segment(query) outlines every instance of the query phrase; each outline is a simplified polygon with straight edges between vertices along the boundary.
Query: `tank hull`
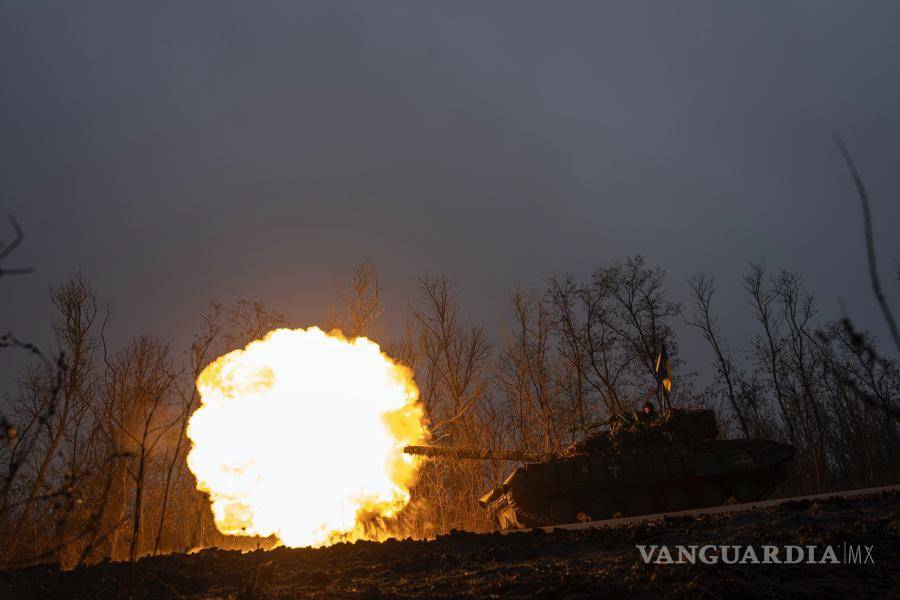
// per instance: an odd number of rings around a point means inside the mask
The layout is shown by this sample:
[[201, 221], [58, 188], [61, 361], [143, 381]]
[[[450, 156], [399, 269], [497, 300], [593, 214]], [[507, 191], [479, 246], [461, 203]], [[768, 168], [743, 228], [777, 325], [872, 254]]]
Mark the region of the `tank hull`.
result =
[[718, 440], [712, 439], [685, 445], [646, 447], [629, 447], [566, 457], [544, 462], [527, 464], [516, 469], [505, 482], [480, 499], [500, 529], [528, 528], [623, 516], [648, 514], [719, 505], [732, 497], [744, 503], [766, 497], [785, 479], [788, 463], [795, 452], [792, 446], [768, 440]]

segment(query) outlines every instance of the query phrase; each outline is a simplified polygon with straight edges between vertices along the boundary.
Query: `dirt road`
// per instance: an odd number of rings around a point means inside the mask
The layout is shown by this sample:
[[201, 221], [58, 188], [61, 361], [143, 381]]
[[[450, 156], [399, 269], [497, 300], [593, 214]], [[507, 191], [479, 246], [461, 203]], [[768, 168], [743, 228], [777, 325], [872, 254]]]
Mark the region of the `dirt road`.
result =
[[[428, 541], [361, 542], [320, 549], [280, 549], [243, 554], [233, 551], [207, 550], [191, 555], [176, 554], [143, 559], [134, 565], [103, 563], [64, 573], [50, 565], [0, 572], [1, 598], [348, 598], [457, 598], [604, 597], [705, 598], [866, 598], [895, 597], [900, 586], [900, 490], [895, 488], [874, 493], [762, 503], [755, 508], [729, 507], [726, 511], [588, 526], [537, 530], [512, 535], [456, 533]], [[816, 546], [820, 552], [825, 546], [870, 548], [871, 558], [862, 564], [810, 564], [667, 564], [645, 563], [637, 546], [665, 545]]]

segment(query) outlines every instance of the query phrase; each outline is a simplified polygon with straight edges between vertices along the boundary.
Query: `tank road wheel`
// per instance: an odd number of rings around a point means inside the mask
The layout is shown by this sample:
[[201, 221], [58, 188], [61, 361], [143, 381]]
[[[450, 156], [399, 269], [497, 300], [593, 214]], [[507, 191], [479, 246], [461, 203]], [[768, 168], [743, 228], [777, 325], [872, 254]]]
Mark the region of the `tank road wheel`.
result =
[[702, 507], [722, 506], [726, 498], [726, 494], [723, 487], [717, 483], [710, 482], [703, 485], [700, 490], [698, 495], [698, 499]]
[[599, 498], [595, 498], [591, 501], [589, 514], [592, 520], [596, 521], [603, 520], [610, 518], [613, 512], [613, 503], [608, 497], [601, 497]]
[[684, 510], [688, 507], [689, 503], [688, 496], [684, 488], [675, 486], [666, 489], [664, 493], [664, 510], [668, 512], [672, 512]]
[[626, 514], [633, 515], [653, 514], [654, 510], [654, 504], [652, 496], [646, 490], [636, 490], [631, 495], [628, 500], [627, 504], [625, 508]]
[[549, 505], [550, 513], [550, 519], [553, 524], [566, 524], [579, 522], [579, 512], [574, 501], [567, 498], [558, 498]]
[[739, 502], [751, 502], [759, 499], [760, 495], [757, 484], [753, 481], [748, 479], [744, 479], [737, 482], [735, 486], [735, 496]]

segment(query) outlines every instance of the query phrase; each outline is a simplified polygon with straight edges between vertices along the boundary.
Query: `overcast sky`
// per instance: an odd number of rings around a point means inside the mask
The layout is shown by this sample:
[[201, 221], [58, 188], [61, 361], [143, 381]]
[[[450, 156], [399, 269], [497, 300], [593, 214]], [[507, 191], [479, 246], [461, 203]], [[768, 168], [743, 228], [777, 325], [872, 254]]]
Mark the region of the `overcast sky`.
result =
[[[208, 299], [258, 299], [282, 310], [296, 327], [321, 323], [334, 296], [333, 282], [369, 257], [383, 276], [388, 333], [399, 326], [419, 273], [443, 273], [456, 278], [466, 313], [498, 337], [506, 320], [505, 297], [514, 285], [538, 286], [553, 273], [582, 274], [635, 252], [667, 270], [672, 297], [686, 299], [686, 276], [701, 270], [718, 278], [717, 307], [727, 338], [737, 349], [754, 330], [740, 283], [748, 262], [759, 261], [803, 274], [825, 317], [840, 316], [839, 297], [858, 322], [886, 336], [868, 287], [858, 198], [830, 135], [839, 130], [855, 156], [871, 194], [883, 278], [894, 307], [900, 306], [894, 260], [900, 257], [900, 35], [900, 2], [357, 2], [145, 2], [0, 1], [0, 210], [16, 215], [28, 238], [8, 266], [34, 266], [34, 276], [0, 281], [0, 329], [43, 341], [49, 336], [47, 287], [81, 268], [113, 308], [118, 340], [148, 330], [185, 348]], [[704, 371], [710, 358], [704, 347], [679, 326], [689, 368]]]

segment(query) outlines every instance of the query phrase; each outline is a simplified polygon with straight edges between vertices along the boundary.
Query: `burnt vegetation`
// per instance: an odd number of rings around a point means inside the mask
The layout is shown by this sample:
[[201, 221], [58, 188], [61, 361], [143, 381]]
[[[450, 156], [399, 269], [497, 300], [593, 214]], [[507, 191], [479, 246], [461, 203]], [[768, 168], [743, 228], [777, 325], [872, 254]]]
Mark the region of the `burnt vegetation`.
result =
[[[677, 301], [668, 295], [665, 271], [635, 256], [598, 268], [586, 277], [553, 276], [537, 289], [517, 289], [509, 295], [509, 318], [499, 335], [468, 319], [454, 281], [446, 276], [422, 276], [418, 281], [418, 295], [410, 301], [404, 334], [389, 340], [381, 328], [382, 292], [375, 265], [366, 261], [340, 287], [328, 325], [379, 341], [388, 354], [413, 368], [435, 443], [448, 446], [557, 452], [593, 433], [605, 419], [657, 399], [656, 357], [665, 342], [675, 375], [671, 401], [677, 406], [708, 406], [718, 411], [724, 437], [767, 438], [790, 443], [798, 449], [784, 495], [900, 483], [900, 376], [896, 362], [877, 352], [874, 337], [855, 328], [848, 316], [824, 320], [800, 275], [752, 264], [743, 276], [743, 290], [758, 327], [756, 337], [741, 345], [734, 344], [718, 320], [717, 283], [702, 273], [690, 279], [691, 297]], [[83, 275], [77, 274], [51, 291], [56, 354], [48, 354], [10, 331], [0, 338], [0, 348], [30, 353], [36, 359], [16, 377], [16, 388], [3, 402], [0, 435], [0, 564], [9, 567], [54, 561], [66, 569], [107, 559], [134, 562], [140, 557], [216, 546], [248, 550], [273, 541], [222, 536], [214, 527], [207, 497], [198, 491], [186, 464], [188, 418], [199, 402], [194, 383], [198, 374], [212, 359], [288, 323], [282, 313], [244, 300], [231, 307], [211, 301], [190, 347], [183, 352], [146, 333], [113, 348], [108, 342], [114, 314]], [[509, 464], [487, 461], [483, 464], [435, 459], [424, 464], [409, 507], [393, 522], [372, 524], [402, 537], [428, 538], [455, 530], [485, 531], [491, 528], [476, 499], [508, 474]], [[682, 364], [674, 324], [685, 323], [708, 343], [711, 378], [701, 379]], [[896, 328], [876, 271], [867, 194], [851, 158], [840, 144], [862, 201], [873, 288], [899, 352]], [[12, 285], [31, 269], [6, 267], [24, 236], [17, 223], [10, 219], [14, 240], [0, 248], [0, 285]]]

